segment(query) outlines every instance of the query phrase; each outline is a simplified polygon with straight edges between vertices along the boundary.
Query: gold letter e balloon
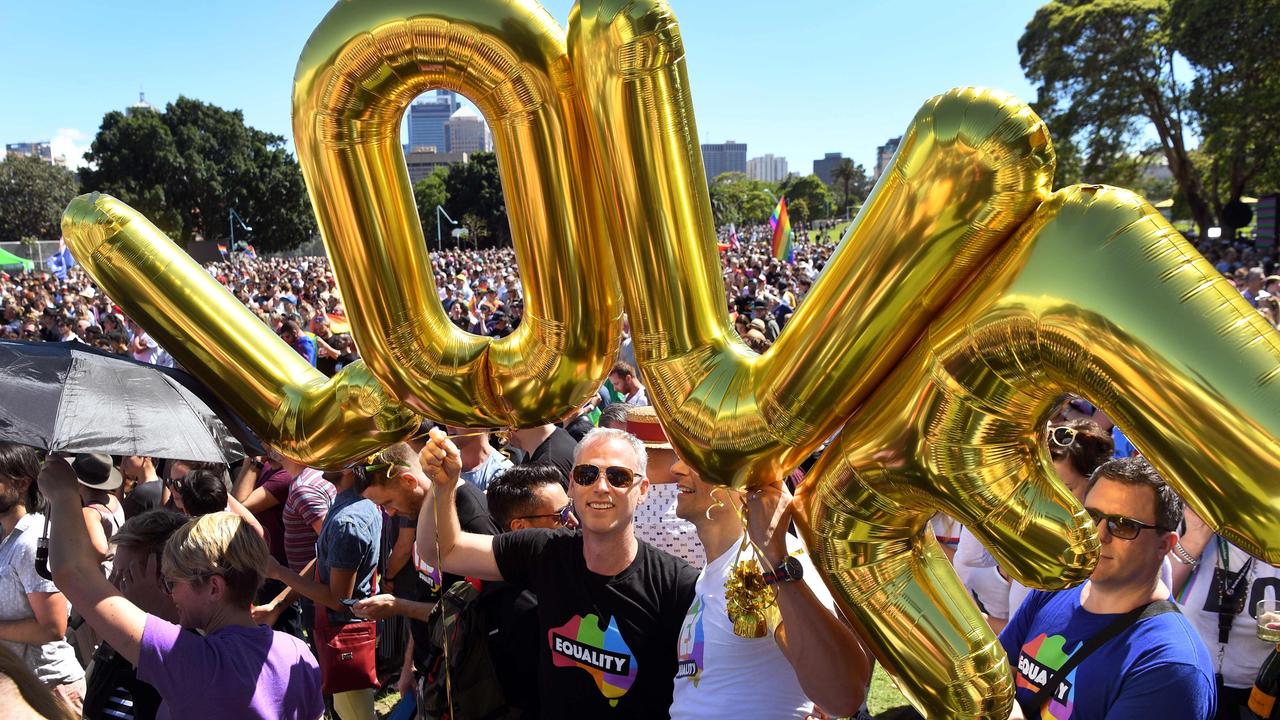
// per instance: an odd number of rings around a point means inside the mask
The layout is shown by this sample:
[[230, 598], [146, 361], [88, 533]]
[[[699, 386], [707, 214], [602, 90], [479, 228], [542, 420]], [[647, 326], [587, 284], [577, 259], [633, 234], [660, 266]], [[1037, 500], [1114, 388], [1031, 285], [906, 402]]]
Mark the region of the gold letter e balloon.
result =
[[[1088, 516], [1052, 472], [1042, 430], [1057, 394], [1080, 391], [1108, 413], [1191, 505], [1226, 538], [1271, 563], [1280, 562], [1280, 533], [1273, 478], [1280, 477], [1280, 337], [1144, 200], [1117, 188], [1078, 185], [1052, 193], [1054, 153], [1045, 125], [1023, 102], [991, 90], [957, 89], [927, 101], [903, 136], [899, 151], [806, 299], [770, 351], [758, 356], [741, 343], [730, 325], [679, 29], [671, 9], [661, 0], [591, 0], [573, 8], [567, 37], [534, 2], [354, 0], [338, 4], [315, 31], [298, 65], [294, 102], [295, 135], [304, 174], [364, 361], [325, 380], [139, 214], [106, 195], [78, 197], [63, 220], [73, 251], [98, 282], [195, 374], [222, 391], [257, 431], [299, 460], [335, 466], [407, 435], [420, 413], [458, 425], [529, 425], [565, 415], [594, 390], [608, 370], [619, 332], [618, 276], [650, 395], [678, 452], [709, 481], [741, 488], [778, 479], [835, 434], [799, 495], [799, 521], [822, 575], [859, 631], [914, 704], [931, 717], [1006, 718], [1014, 683], [1007, 659], [927, 528], [938, 510], [962, 520], [1016, 580], [1058, 589], [1087, 579], [1099, 546]], [[528, 299], [525, 323], [507, 340], [480, 339], [452, 328], [438, 302], [395, 128], [412, 97], [433, 86], [466, 92], [493, 124], [508, 209]]]

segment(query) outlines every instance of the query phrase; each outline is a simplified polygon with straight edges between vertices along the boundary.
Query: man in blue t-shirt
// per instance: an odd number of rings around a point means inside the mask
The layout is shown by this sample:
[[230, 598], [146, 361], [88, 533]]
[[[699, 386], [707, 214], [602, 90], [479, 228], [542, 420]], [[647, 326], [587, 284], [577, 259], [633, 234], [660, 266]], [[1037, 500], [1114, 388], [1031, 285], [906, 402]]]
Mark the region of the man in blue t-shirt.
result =
[[1144, 458], [1122, 458], [1103, 463], [1092, 475], [1084, 505], [1098, 526], [1100, 557], [1089, 581], [1080, 587], [1054, 593], [1033, 591], [999, 636], [1015, 675], [1017, 702], [1010, 718], [1068, 720], [1152, 717], [1164, 720], [1208, 720], [1216, 714], [1216, 694], [1212, 661], [1197, 632], [1176, 609], [1158, 614], [1147, 614], [1095, 649], [1061, 680], [1040, 708], [1030, 704], [1040, 689], [1080, 646], [1128, 612], [1170, 597], [1170, 591], [1159, 578], [1163, 559], [1179, 539], [1175, 531], [1182, 517], [1182, 502]]

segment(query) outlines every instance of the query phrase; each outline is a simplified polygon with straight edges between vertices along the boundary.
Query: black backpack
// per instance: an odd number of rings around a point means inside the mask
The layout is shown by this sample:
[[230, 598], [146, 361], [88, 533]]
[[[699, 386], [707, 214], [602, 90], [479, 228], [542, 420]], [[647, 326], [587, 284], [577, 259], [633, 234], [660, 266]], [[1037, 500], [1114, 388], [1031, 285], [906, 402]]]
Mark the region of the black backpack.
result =
[[488, 640], [488, 626], [484, 609], [485, 593], [476, 589], [470, 582], [462, 580], [450, 586], [430, 613], [427, 621], [430, 646], [420, 687], [421, 693], [419, 717], [434, 720], [514, 720], [521, 717], [520, 711], [508, 704], [493, 663]]

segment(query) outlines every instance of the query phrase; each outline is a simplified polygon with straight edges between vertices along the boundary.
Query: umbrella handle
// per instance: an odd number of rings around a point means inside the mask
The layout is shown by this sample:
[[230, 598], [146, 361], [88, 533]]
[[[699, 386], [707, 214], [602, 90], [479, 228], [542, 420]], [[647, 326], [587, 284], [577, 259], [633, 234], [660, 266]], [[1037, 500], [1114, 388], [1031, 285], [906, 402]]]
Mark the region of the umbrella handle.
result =
[[53, 577], [49, 565], [49, 539], [51, 519], [46, 519], [41, 537], [37, 541], [34, 563], [36, 572], [41, 578], [52, 581]]

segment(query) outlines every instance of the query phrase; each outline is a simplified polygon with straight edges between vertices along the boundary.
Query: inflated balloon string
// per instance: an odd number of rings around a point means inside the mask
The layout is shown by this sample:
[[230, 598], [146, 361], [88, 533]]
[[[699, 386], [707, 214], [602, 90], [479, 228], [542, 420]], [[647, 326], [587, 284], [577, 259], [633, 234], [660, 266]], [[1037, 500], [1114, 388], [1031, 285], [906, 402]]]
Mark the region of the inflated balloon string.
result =
[[[446, 608], [441, 607], [441, 622], [443, 627], [442, 638], [442, 647], [443, 651], [446, 695], [446, 701], [449, 711], [448, 718], [456, 717], [452, 701], [452, 684], [450, 668], [449, 638], [451, 630], [448, 626], [445, 616]], [[433, 486], [432, 491], [432, 509], [436, 524], [434, 541], [436, 553], [436, 565], [442, 565], [442, 555], [439, 537], [440, 516], [438, 510], [438, 496]], [[443, 586], [443, 568], [436, 568], [440, 576], [440, 603], [445, 602], [445, 590]]]

